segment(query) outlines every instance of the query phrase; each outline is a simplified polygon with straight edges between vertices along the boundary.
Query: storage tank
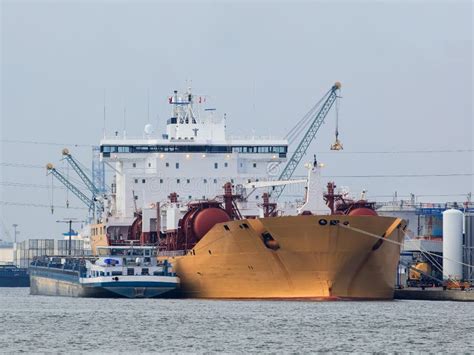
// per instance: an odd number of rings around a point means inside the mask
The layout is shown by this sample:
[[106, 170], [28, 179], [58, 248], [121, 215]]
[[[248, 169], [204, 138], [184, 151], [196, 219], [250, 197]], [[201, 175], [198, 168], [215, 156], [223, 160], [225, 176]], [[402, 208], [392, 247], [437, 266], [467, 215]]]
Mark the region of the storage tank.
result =
[[463, 268], [462, 269], [463, 253], [463, 214], [461, 211], [454, 209], [450, 209], [443, 212], [443, 278], [446, 279], [461, 280]]

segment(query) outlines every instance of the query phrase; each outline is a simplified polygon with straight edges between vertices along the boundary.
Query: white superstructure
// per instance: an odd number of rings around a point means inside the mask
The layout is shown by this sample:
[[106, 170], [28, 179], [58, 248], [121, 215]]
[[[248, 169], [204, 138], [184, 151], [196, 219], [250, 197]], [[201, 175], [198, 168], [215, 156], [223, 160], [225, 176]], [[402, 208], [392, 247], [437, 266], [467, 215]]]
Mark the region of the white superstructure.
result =
[[[142, 138], [136, 139], [117, 136], [103, 139], [100, 144], [101, 158], [115, 169], [115, 181], [113, 185], [109, 216], [129, 223], [138, 208], [145, 213], [148, 208], [151, 219], [156, 216], [156, 206], [168, 203], [170, 193], [176, 192], [181, 202], [213, 198], [223, 194], [223, 185], [227, 182], [231, 182], [239, 194], [243, 189], [243, 185], [250, 182], [277, 179], [280, 171], [279, 165], [286, 161], [288, 142], [283, 139], [262, 138], [232, 139], [226, 135], [226, 118], [219, 115], [215, 109], [205, 108], [201, 98], [196, 99], [189, 89], [183, 96], [175, 91], [169, 102], [172, 106], [172, 116], [167, 120], [166, 133], [159, 138], [151, 133], [151, 128], [147, 127]], [[257, 205], [261, 202], [263, 190], [256, 190], [249, 198], [248, 203], [241, 207], [243, 214], [258, 215]], [[200, 106], [199, 114], [196, 106]], [[153, 230], [153, 226], [146, 226]]]

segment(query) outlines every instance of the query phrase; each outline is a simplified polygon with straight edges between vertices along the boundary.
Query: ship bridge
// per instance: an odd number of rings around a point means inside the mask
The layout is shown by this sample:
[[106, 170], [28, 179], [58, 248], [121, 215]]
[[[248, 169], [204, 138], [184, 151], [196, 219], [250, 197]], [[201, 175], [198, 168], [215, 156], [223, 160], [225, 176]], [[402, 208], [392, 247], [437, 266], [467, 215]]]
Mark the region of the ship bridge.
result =
[[[116, 173], [114, 186], [115, 196], [115, 214], [124, 217], [133, 216], [136, 206], [144, 206], [160, 202], [166, 202], [171, 192], [177, 192], [181, 201], [186, 201], [213, 198], [222, 194], [224, 183], [229, 182], [237, 186], [252, 182], [278, 179], [280, 171], [286, 160], [288, 151], [288, 140], [271, 137], [227, 137], [225, 130], [225, 118], [220, 118], [214, 109], [204, 111], [201, 116], [194, 107], [195, 101], [202, 102], [202, 98], [195, 99], [188, 89], [185, 95], [180, 95], [176, 92], [168, 99], [173, 108], [171, 118], [167, 120], [166, 133], [159, 137], [153, 136], [150, 129], [145, 131], [142, 137], [136, 138], [116, 136], [103, 139], [100, 144], [101, 159], [114, 167]], [[256, 203], [260, 203], [262, 198], [261, 194], [256, 194], [252, 197]]]

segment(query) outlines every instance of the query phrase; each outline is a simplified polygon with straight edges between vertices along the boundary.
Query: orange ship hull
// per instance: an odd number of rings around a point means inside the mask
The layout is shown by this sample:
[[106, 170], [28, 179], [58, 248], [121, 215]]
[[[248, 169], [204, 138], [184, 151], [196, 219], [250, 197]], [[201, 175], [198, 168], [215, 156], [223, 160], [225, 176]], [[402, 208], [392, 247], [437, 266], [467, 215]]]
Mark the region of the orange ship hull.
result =
[[241, 220], [217, 224], [184, 256], [174, 258], [173, 265], [181, 281], [181, 297], [210, 298], [253, 299], [392, 299], [400, 250], [404, 235], [405, 222], [397, 218], [372, 216], [314, 216], [310, 215]]

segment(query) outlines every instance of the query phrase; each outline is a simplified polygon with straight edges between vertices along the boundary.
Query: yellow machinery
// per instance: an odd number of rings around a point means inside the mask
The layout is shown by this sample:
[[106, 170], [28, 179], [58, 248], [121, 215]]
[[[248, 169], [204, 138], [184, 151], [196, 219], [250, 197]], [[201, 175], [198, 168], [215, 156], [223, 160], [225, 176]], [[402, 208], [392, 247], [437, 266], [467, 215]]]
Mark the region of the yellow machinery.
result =
[[409, 273], [409, 279], [412, 280], [420, 281], [422, 276], [422, 274], [429, 275], [431, 274], [432, 269], [430, 265], [426, 262], [418, 262], [418, 263], [411, 267], [410, 266]]

